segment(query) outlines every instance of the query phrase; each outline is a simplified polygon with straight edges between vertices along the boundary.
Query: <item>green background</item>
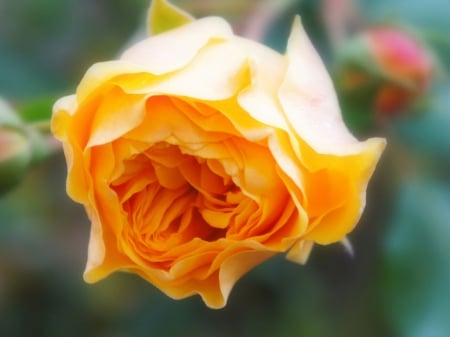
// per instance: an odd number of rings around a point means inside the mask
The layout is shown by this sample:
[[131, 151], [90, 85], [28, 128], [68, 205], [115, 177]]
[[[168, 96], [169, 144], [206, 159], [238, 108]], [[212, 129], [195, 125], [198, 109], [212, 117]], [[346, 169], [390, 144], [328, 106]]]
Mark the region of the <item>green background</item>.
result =
[[[361, 11], [367, 22], [387, 24], [394, 23], [413, 27], [429, 44], [439, 59], [441, 68], [424, 103], [413, 113], [390, 120], [387, 127], [353, 131], [363, 138], [377, 134], [388, 139], [388, 147], [368, 189], [368, 204], [362, 219], [350, 237], [355, 253], [353, 258], [338, 244], [314, 249], [307, 266], [298, 266], [279, 256], [254, 269], [236, 284], [225, 310], [210, 310], [196, 297], [177, 302], [163, 295], [151, 285], [134, 275], [116, 274], [95, 285], [85, 284], [82, 279], [90, 225], [81, 206], [70, 201], [65, 193], [65, 164], [62, 154], [57, 154], [33, 168], [19, 186], [0, 198], [0, 336], [121, 336], [180, 336], [213, 337], [268, 336], [287, 337], [366, 336], [445, 337], [450, 335], [450, 88], [448, 81], [450, 62], [450, 2], [443, 0], [366, 0], [359, 3]], [[49, 115], [52, 103], [57, 97], [74, 91], [77, 82], [92, 63], [114, 58], [127, 42], [142, 29], [148, 4], [146, 0], [0, 0], [0, 95], [30, 119]], [[300, 13], [308, 32], [332, 71], [335, 61], [319, 13], [321, 1], [293, 1], [273, 23], [265, 36], [265, 42], [283, 52], [294, 13]], [[246, 19], [256, 1], [216, 1], [185, 0], [175, 2], [198, 16], [223, 15], [236, 24]], [[351, 105], [351, 98], [342, 98], [343, 106]]]

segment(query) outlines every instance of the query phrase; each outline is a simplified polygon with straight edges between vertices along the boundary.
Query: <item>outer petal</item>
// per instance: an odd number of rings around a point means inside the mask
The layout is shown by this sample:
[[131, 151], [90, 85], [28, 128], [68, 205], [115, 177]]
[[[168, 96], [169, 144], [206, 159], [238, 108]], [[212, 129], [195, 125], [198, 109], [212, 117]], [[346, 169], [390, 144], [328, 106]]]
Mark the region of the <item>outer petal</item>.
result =
[[93, 95], [99, 94], [99, 90], [102, 90], [105, 83], [120, 75], [126, 74], [130, 75], [137, 74], [143, 71], [142, 67], [132, 63], [123, 61], [109, 61], [105, 62], [97, 63], [90, 67], [78, 85], [76, 93], [78, 104], [80, 104]]
[[[318, 153], [342, 155], [358, 153], [364, 150], [364, 144], [359, 142], [350, 134], [343, 121], [333, 85], [326, 69], [300, 23], [300, 18], [296, 17], [288, 43], [287, 54], [288, 66], [284, 81], [279, 90], [279, 96], [287, 121], [295, 132], [310, 146]], [[380, 150], [385, 142], [379, 140]]]
[[[264, 124], [271, 128], [276, 127], [287, 131], [288, 127], [278, 102], [276, 98], [278, 89], [283, 79], [286, 63], [282, 56], [265, 47], [257, 44], [249, 53], [249, 64], [251, 80], [251, 84], [241, 92], [237, 98], [239, 104], [254, 120]], [[249, 45], [253, 45], [253, 42], [245, 41]]]
[[[152, 73], [153, 69], [146, 67], [142, 60], [133, 60], [140, 63], [133, 63], [141, 68], [142, 75], [137, 78], [119, 78], [113, 82], [121, 86], [126, 92], [136, 94], [162, 94], [188, 97], [203, 100], [222, 100], [234, 96], [236, 92], [249, 82], [247, 58], [248, 56], [245, 51], [245, 46], [240, 45], [236, 45], [235, 41], [221, 40], [208, 43], [194, 56], [192, 60], [181, 69], [161, 75], [156, 75]], [[150, 49], [141, 51], [142, 54], [148, 54]], [[182, 54], [190, 50], [185, 51], [181, 50], [177, 51]]]
[[292, 247], [288, 252], [286, 255], [286, 258], [293, 262], [295, 262], [301, 264], [305, 264], [307, 261], [311, 252], [314, 242], [309, 240], [298, 240]]
[[[330, 163], [334, 162], [334, 167], [330, 164], [329, 175], [334, 182], [332, 182], [333, 189], [342, 191], [341, 196], [336, 195], [331, 199], [335, 201], [332, 208], [326, 209], [326, 205], [321, 205], [320, 198], [316, 198], [316, 207], [313, 200], [307, 200], [309, 208], [319, 207], [323, 207], [322, 216], [318, 218], [310, 225], [309, 232], [304, 239], [313, 240], [321, 244], [327, 244], [339, 241], [352, 230], [359, 220], [364, 209], [366, 201], [366, 191], [369, 180], [375, 168], [380, 155], [384, 147], [384, 141], [375, 139], [370, 139], [365, 143], [366, 147], [364, 151], [356, 155], [329, 158], [325, 157], [320, 160], [326, 164], [327, 159]], [[312, 190], [316, 188], [313, 183], [308, 187]], [[341, 206], [335, 203], [341, 199]]]
[[303, 178], [307, 185], [303, 187], [305, 194], [304, 206], [309, 216], [313, 208], [322, 215], [312, 220], [306, 239], [325, 244], [341, 240], [355, 225], [359, 219], [365, 204], [365, 196], [367, 184], [385, 145], [385, 140], [374, 138], [361, 143], [351, 135], [343, 122], [332, 82], [320, 58], [303, 30], [298, 16], [295, 20], [287, 50], [288, 67], [284, 80], [279, 90], [279, 96], [286, 120], [291, 131], [291, 142], [298, 143], [299, 147], [292, 146], [305, 168], [312, 173], [326, 170], [332, 185], [343, 191], [342, 197], [337, 196], [330, 199], [331, 204], [324, 203], [321, 197], [314, 197], [318, 189], [327, 197], [327, 189], [318, 181], [319, 186], [315, 186], [312, 180], [306, 174]]
[[200, 49], [212, 40], [226, 40], [233, 36], [229, 24], [223, 19], [216, 17], [207, 17], [187, 24], [177, 28], [146, 39], [136, 44], [123, 53], [121, 60], [140, 65], [152, 74], [159, 75], [175, 71], [183, 67], [193, 59]]
[[114, 88], [108, 92], [96, 111], [92, 121], [90, 136], [87, 147], [104, 144], [110, 142], [136, 127], [141, 123], [144, 118], [145, 108], [145, 97], [142, 95], [128, 95], [118, 88]]
[[172, 73], [184, 67], [192, 61], [192, 60], [204, 46], [213, 41], [224, 41], [232, 37], [232, 32], [230, 27], [227, 22], [220, 18], [214, 17], [208, 17], [182, 26], [178, 28], [146, 39], [136, 44], [124, 52], [120, 60], [97, 63], [88, 70], [77, 89], [78, 102], [82, 101], [92, 94], [104, 83], [120, 75], [129, 74], [135, 74], [144, 72], [156, 76]]
[[268, 259], [274, 255], [274, 253], [266, 250], [255, 243], [251, 249], [234, 254], [222, 264], [219, 274], [219, 278], [221, 293], [223, 297], [223, 301], [216, 304], [212, 303], [214, 307], [223, 307], [226, 303], [228, 297], [234, 285], [244, 274], [257, 265]]
[[85, 170], [83, 166], [82, 150], [79, 144], [79, 139], [76, 138], [80, 136], [75, 127], [75, 132], [71, 132], [74, 127], [72, 121], [74, 115], [77, 109], [76, 96], [72, 95], [59, 99], [55, 104], [53, 110], [53, 115], [51, 123], [51, 128], [54, 135], [63, 142], [64, 153], [66, 158], [68, 174], [66, 186], [68, 194], [75, 200], [84, 204], [87, 200], [87, 196], [88, 184]]
[[84, 280], [90, 283], [94, 283], [106, 277], [115, 271], [120, 270], [125, 270], [132, 267], [135, 264], [128, 258], [117, 250], [117, 245], [115, 245], [117, 239], [109, 227], [101, 225], [98, 213], [94, 208], [87, 207], [86, 209], [91, 221], [91, 227], [88, 250], [88, 257], [86, 267], [84, 273]]
[[89, 166], [91, 174], [89, 178], [88, 202], [86, 204], [86, 209], [88, 213], [92, 224], [88, 252], [88, 259], [84, 275], [86, 282], [95, 282], [105, 277], [111, 273], [119, 269], [125, 269], [132, 265], [131, 260], [118, 250], [121, 230], [125, 225], [126, 218], [122, 211], [119, 203], [117, 194], [112, 191], [109, 185], [111, 175], [116, 167], [116, 160], [111, 144], [87, 149], [85, 157], [85, 164]]
[[51, 130], [53, 134], [60, 140], [65, 141], [67, 137], [66, 131], [68, 127], [67, 123], [69, 122], [70, 116], [74, 114], [77, 108], [77, 103], [75, 95], [70, 95], [61, 98], [54, 104], [53, 109], [53, 114], [51, 122]]

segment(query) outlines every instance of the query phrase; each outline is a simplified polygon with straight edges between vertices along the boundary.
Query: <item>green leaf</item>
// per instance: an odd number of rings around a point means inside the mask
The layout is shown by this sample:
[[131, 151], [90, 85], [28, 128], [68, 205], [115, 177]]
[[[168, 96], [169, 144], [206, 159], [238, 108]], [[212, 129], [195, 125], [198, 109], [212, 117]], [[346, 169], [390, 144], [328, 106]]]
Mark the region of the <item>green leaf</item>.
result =
[[151, 35], [155, 35], [178, 27], [190, 22], [195, 19], [188, 13], [178, 8], [165, 0], [153, 0], [150, 7], [148, 14], [148, 30]]
[[51, 117], [53, 104], [54, 104], [58, 97], [62, 96], [58, 94], [59, 95], [43, 96], [39, 97], [25, 102], [18, 107], [18, 111], [23, 120], [28, 123], [32, 122], [43, 121], [49, 121]]

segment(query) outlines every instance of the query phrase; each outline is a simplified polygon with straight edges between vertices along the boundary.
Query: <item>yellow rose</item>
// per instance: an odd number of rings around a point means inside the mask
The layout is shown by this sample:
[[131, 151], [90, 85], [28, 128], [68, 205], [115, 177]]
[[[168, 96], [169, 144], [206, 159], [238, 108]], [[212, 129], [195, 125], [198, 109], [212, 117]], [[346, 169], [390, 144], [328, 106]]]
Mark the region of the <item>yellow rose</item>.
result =
[[226, 21], [216, 17], [209, 17], [188, 23], [144, 40], [126, 50], [118, 60], [95, 64], [87, 72], [74, 95], [62, 98], [54, 106], [52, 131], [63, 143], [68, 165], [67, 192], [74, 200], [84, 205], [92, 223], [87, 265], [84, 276], [87, 282], [95, 282], [118, 270], [137, 273], [173, 298], [183, 298], [198, 293], [210, 308], [223, 307], [234, 284], [248, 270], [277, 253], [286, 252], [291, 260], [304, 263], [314, 242], [326, 244], [342, 240], [356, 224], [364, 207], [366, 186], [385, 144], [382, 138], [359, 142], [348, 131], [343, 123], [333, 87], [325, 68], [296, 18], [285, 56], [260, 44], [234, 35]]

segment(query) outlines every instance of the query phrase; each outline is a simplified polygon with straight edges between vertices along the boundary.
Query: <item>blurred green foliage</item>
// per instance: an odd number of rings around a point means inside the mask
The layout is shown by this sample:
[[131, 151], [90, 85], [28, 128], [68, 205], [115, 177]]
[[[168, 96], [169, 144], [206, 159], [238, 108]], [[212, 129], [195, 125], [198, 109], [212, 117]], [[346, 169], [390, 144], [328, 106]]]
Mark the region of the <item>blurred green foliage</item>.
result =
[[397, 334], [412, 337], [427, 336], [446, 337], [450, 329], [450, 323], [448, 319], [450, 311], [449, 289], [450, 279], [450, 247], [449, 243], [450, 233], [449, 219], [450, 215], [450, 183], [428, 179], [421, 181], [405, 181], [397, 193], [396, 208], [385, 243], [384, 256], [384, 277], [382, 284], [385, 289], [384, 297], [386, 313]]
[[[440, 74], [433, 82], [429, 95], [411, 113], [396, 117], [370, 130], [361, 131], [356, 121], [354, 131], [363, 137], [375, 134], [388, 138], [388, 148], [369, 188], [367, 209], [351, 238], [356, 256], [351, 258], [340, 245], [316, 247], [307, 266], [301, 267], [277, 257], [253, 270], [237, 284], [225, 309], [218, 311], [208, 310], [197, 297], [174, 302], [135, 275], [117, 274], [95, 285], [87, 285], [82, 280], [90, 225], [82, 208], [70, 201], [64, 191], [66, 169], [62, 155], [55, 155], [32, 170], [20, 186], [0, 200], [0, 336], [158, 336], [234, 337], [245, 336], [294, 336], [447, 337], [450, 330], [450, 140], [450, 87], [448, 75], [450, 69], [449, 2], [445, 0], [364, 0], [359, 2], [360, 13], [366, 23], [396, 23], [413, 27], [432, 47], [441, 65]], [[34, 122], [47, 119], [54, 99], [73, 90], [84, 72], [92, 63], [113, 58], [143, 26], [148, 4], [146, 0], [2, 0], [0, 4], [0, 95], [12, 102], [25, 121]], [[265, 35], [266, 43], [283, 52], [294, 13], [300, 13], [307, 31], [332, 72], [336, 59], [320, 12], [322, 1], [298, 0], [276, 18]], [[182, 0], [174, 2], [197, 15], [225, 15], [238, 26], [259, 2]], [[340, 97], [343, 107], [368, 103], [357, 97]]]

